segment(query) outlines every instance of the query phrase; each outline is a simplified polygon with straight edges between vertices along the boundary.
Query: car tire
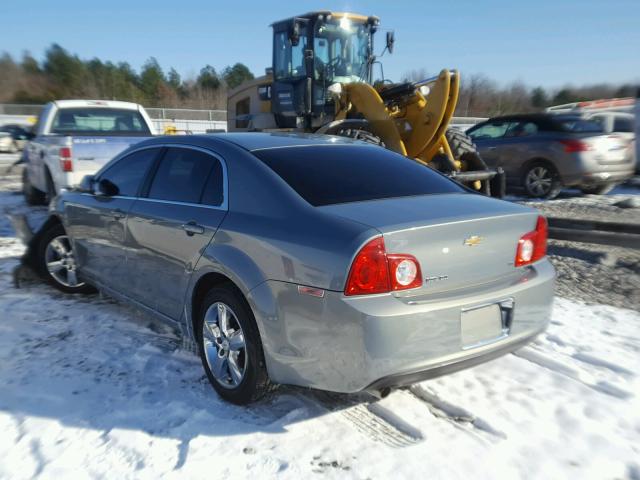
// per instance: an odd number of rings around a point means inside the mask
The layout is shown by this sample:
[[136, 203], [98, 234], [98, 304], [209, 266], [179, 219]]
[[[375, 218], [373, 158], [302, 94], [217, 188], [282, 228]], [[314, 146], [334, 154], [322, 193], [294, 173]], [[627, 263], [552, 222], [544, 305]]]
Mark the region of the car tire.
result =
[[526, 168], [522, 177], [522, 184], [526, 192], [529, 196], [534, 198], [549, 199], [556, 198], [562, 189], [562, 183], [559, 175], [556, 169], [550, 164], [546, 162], [534, 162]]
[[615, 183], [607, 183], [605, 184], [589, 186], [581, 186], [580, 189], [583, 194], [604, 195], [610, 192], [616, 185]]
[[22, 188], [26, 203], [33, 206], [40, 205], [44, 205], [46, 202], [46, 196], [44, 192], [42, 192], [31, 185], [29, 178], [28, 172], [25, 167], [22, 174]]
[[73, 246], [62, 225], [60, 224], [55, 224], [44, 232], [38, 246], [38, 252], [37, 259], [39, 272], [48, 283], [57, 289], [66, 293], [74, 294], [87, 293], [95, 293], [94, 288], [78, 278], [75, 259], [73, 250]]
[[220, 397], [234, 404], [243, 405], [256, 401], [275, 388], [269, 378], [266, 368], [260, 335], [252, 311], [238, 291], [231, 287], [222, 286], [211, 289], [204, 299], [195, 324], [195, 335], [201, 360], [209, 381]]
[[45, 170], [46, 184], [47, 189], [46, 194], [46, 199], [47, 203], [50, 203], [52, 199], [56, 196], [56, 191], [54, 182], [51, 174], [49, 170], [47, 169]]

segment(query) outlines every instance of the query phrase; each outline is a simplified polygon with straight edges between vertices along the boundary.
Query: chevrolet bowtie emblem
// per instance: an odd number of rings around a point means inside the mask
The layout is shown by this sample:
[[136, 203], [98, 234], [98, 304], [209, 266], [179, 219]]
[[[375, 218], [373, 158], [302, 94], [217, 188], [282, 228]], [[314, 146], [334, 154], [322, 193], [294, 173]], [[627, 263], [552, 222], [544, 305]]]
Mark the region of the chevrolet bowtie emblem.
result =
[[474, 235], [469, 237], [464, 240], [464, 245], [467, 246], [476, 246], [480, 244], [483, 240], [483, 237], [482, 237]]

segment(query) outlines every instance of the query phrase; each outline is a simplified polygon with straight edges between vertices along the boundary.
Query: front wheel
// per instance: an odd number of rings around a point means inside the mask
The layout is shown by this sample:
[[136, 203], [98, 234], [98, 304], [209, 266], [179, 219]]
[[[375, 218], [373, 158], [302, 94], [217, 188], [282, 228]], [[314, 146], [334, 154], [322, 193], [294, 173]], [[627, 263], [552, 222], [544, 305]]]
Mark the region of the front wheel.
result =
[[543, 162], [536, 162], [527, 168], [523, 176], [523, 185], [528, 195], [535, 198], [548, 199], [553, 199], [559, 194], [562, 188], [562, 184], [559, 176], [555, 168], [548, 164]]
[[76, 266], [76, 261], [72, 241], [67, 235], [62, 225], [58, 224], [48, 229], [43, 235], [39, 245], [39, 253], [38, 257], [40, 273], [52, 286], [66, 293], [91, 293], [95, 291], [94, 288], [79, 279]]
[[272, 388], [266, 369], [261, 340], [252, 312], [237, 292], [233, 288], [219, 287], [211, 290], [206, 296], [199, 314], [195, 332], [202, 363], [209, 381], [218, 394], [225, 400], [240, 405], [247, 404], [259, 399]]
[[584, 194], [600, 195], [604, 195], [610, 192], [616, 185], [615, 183], [608, 183], [604, 184], [591, 186], [581, 186], [580, 189]]
[[46, 202], [46, 197], [45, 193], [35, 188], [31, 183], [29, 178], [28, 171], [25, 166], [22, 175], [22, 188], [26, 203], [33, 206], [38, 205], [44, 205]]

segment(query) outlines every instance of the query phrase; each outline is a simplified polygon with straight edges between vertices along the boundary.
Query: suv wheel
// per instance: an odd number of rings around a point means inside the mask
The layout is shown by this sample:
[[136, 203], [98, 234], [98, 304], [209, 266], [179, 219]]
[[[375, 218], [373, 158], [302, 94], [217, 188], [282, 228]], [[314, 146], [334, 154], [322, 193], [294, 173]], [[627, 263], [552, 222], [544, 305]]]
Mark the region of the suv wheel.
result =
[[528, 195], [535, 198], [550, 199], [557, 197], [563, 187], [558, 174], [554, 167], [547, 163], [541, 162], [537, 162], [530, 165], [524, 173], [522, 183]]
[[44, 278], [54, 287], [66, 293], [90, 293], [95, 291], [93, 288], [78, 278], [75, 257], [72, 244], [62, 225], [58, 224], [48, 229], [43, 235], [39, 247], [39, 269]]
[[260, 398], [272, 388], [266, 369], [260, 337], [252, 312], [241, 297], [234, 289], [226, 287], [212, 288], [206, 296], [199, 314], [195, 332], [202, 363], [211, 385], [222, 398], [236, 404], [248, 404]]

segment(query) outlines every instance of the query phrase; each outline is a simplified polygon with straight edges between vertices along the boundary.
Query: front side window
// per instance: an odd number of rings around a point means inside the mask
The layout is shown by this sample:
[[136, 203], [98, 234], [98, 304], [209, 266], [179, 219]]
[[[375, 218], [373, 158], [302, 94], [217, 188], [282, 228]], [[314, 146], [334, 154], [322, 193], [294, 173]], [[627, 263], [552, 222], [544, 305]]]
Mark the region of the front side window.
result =
[[[219, 182], [219, 190], [222, 191], [222, 175], [218, 160], [214, 157], [201, 151], [185, 148], [170, 147], [163, 157], [149, 189], [148, 197], [152, 199], [190, 203], [202, 203], [203, 197], [208, 204], [220, 200], [222, 194], [208, 191], [217, 187]], [[214, 180], [210, 179], [213, 174]]]
[[66, 108], [58, 110], [54, 119], [51, 130], [52, 133], [72, 135], [150, 135], [149, 129], [141, 114], [136, 110], [115, 109], [111, 108], [81, 107], [83, 108]]
[[286, 32], [279, 32], [274, 35], [274, 63], [275, 69], [274, 73], [277, 80], [281, 79], [296, 78], [306, 76], [304, 64], [304, 51], [307, 45], [307, 39], [306, 28], [302, 27], [300, 30], [299, 44], [295, 46], [292, 45]]
[[142, 183], [160, 148], [151, 148], [135, 152], [122, 158], [100, 175], [99, 180], [105, 179], [111, 182], [117, 189], [117, 195], [124, 196], [137, 196]]
[[499, 121], [493, 121], [495, 122], [490, 122], [476, 128], [468, 132], [468, 135], [475, 140], [500, 138], [504, 136], [509, 128], [515, 125], [515, 122]]
[[316, 147], [291, 147], [259, 150], [252, 152], [279, 176], [303, 198], [313, 206], [317, 206], [396, 197], [464, 192], [463, 188], [451, 180], [429, 168], [403, 156], [383, 148], [372, 146], [348, 145], [344, 146], [329, 145]]

